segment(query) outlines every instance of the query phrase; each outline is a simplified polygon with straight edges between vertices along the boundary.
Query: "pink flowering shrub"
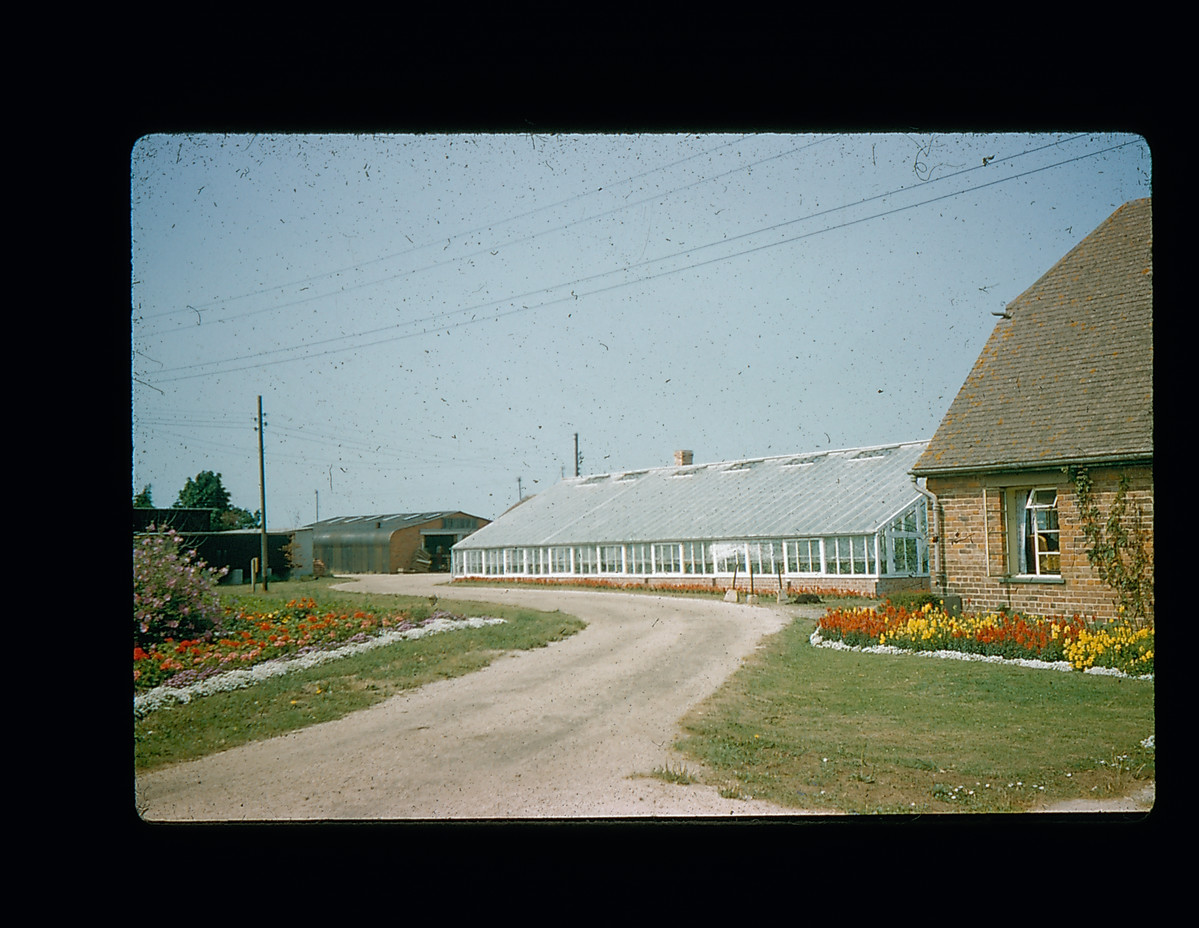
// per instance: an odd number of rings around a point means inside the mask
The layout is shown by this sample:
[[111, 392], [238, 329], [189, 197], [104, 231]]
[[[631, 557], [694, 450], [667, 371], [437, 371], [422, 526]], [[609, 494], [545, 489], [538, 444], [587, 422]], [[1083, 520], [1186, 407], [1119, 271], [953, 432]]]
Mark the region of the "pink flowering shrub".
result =
[[214, 589], [216, 582], [227, 572], [227, 568], [213, 569], [197, 558], [194, 550], [183, 550], [183, 538], [171, 528], [157, 534], [151, 525], [149, 534], [134, 539], [133, 551], [133, 575], [134, 585], [133, 608], [134, 644], [138, 647], [146, 647], [171, 639], [198, 639], [210, 637], [220, 626], [223, 612]]

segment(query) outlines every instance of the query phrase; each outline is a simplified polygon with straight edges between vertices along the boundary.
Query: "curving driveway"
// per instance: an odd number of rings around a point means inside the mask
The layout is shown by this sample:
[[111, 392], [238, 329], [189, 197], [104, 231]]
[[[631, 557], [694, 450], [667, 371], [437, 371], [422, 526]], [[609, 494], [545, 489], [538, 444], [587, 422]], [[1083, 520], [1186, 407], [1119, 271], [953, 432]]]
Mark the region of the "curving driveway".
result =
[[681, 734], [676, 720], [717, 688], [762, 639], [788, 623], [790, 613], [773, 606], [752, 606], [697, 599], [603, 592], [449, 587], [443, 575], [374, 575], [354, 577], [343, 589], [492, 601], [571, 613], [589, 623], [581, 633], [545, 648], [504, 656], [485, 669], [459, 678], [433, 683], [342, 719], [137, 777], [135, 799], [139, 813], [149, 821], [392, 820], [773, 816], [797, 813], [759, 801], [723, 799], [713, 787], [675, 785], [632, 775], [683, 762], [670, 746]]

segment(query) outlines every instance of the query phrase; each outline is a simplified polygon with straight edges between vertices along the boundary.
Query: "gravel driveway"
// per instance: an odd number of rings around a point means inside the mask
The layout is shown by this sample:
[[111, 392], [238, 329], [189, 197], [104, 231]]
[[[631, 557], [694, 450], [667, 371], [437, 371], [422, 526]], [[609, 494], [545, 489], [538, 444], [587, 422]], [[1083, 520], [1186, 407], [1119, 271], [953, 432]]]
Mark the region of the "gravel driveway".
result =
[[717, 688], [758, 644], [789, 621], [789, 612], [774, 606], [751, 606], [696, 599], [601, 592], [448, 587], [443, 575], [374, 575], [355, 578], [341, 589], [485, 600], [567, 612], [589, 623], [585, 630], [550, 647], [503, 656], [486, 669], [407, 692], [344, 718], [137, 777], [135, 802], [142, 817], [150, 821], [392, 820], [778, 816], [798, 813], [759, 801], [723, 799], [713, 787], [676, 785], [637, 775], [684, 762], [670, 747], [681, 733], [676, 720]]

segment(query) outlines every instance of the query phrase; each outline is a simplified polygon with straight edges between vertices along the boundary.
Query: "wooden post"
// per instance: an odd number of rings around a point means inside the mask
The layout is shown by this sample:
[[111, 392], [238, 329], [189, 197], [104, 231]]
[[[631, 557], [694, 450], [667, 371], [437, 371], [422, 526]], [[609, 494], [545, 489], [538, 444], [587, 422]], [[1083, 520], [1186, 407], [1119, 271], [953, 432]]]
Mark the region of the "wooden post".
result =
[[261, 531], [261, 566], [263, 574], [263, 585], [264, 591], [268, 591], [268, 541], [265, 484], [263, 429], [262, 398], [258, 395], [258, 427], [259, 449], [260, 479]]

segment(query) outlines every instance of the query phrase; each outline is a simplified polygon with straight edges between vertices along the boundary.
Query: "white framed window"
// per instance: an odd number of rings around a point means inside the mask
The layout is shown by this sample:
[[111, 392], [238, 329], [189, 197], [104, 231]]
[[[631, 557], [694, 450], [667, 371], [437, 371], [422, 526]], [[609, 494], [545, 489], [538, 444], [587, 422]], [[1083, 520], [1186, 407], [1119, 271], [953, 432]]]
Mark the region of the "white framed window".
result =
[[604, 545], [599, 547], [599, 572], [608, 574], [615, 573], [623, 573], [623, 564], [622, 547], [618, 545]]
[[681, 573], [680, 545], [672, 543], [669, 544], [657, 544], [653, 545], [654, 566], [657, 573]]
[[783, 553], [781, 541], [768, 541], [764, 542], [754, 542], [747, 544], [750, 563], [755, 573], [760, 575], [765, 574], [773, 575], [783, 567]]
[[820, 539], [799, 539], [786, 542], [787, 571], [791, 573], [822, 573]]
[[1060, 537], [1057, 490], [1053, 488], [1036, 488], [1029, 490], [1024, 502], [1023, 534], [1020, 567], [1022, 573], [1040, 576], [1057, 576], [1061, 574], [1060, 559]]
[[[1003, 557], [1002, 572], [1003, 576], [1057, 578], [1061, 577], [1060, 536], [1057, 488], [1050, 486], [1025, 485], [1000, 488], [1001, 503], [995, 533], [991, 531], [992, 516], [988, 513], [987, 542], [994, 536], [1001, 547]], [[988, 558], [988, 571], [991, 572], [991, 562]]]
[[589, 545], [584, 546], [578, 546], [573, 549], [574, 555], [574, 573], [582, 575], [595, 574], [597, 570], [596, 547]]
[[646, 543], [636, 543], [627, 546], [627, 559], [628, 571], [632, 574], [647, 575], [653, 573], [651, 549], [651, 545]]
[[571, 561], [570, 548], [563, 546], [550, 547], [548, 554], [549, 560], [549, 569], [551, 573], [558, 574], [567, 574], [571, 573]]
[[869, 575], [874, 573], [877, 567], [874, 556], [873, 536], [856, 535], [824, 538], [825, 568], [828, 574], [861, 575]]
[[748, 573], [748, 566], [746, 555], [745, 544], [738, 542], [725, 542], [712, 545], [712, 556], [716, 573], [724, 573], [731, 574], [737, 572]]
[[927, 507], [923, 501], [917, 501], [887, 523], [880, 537], [878, 571], [882, 575], [915, 576], [928, 574]]
[[683, 573], [699, 575], [714, 573], [714, 567], [711, 558], [709, 545], [704, 542], [684, 542], [682, 548]]

